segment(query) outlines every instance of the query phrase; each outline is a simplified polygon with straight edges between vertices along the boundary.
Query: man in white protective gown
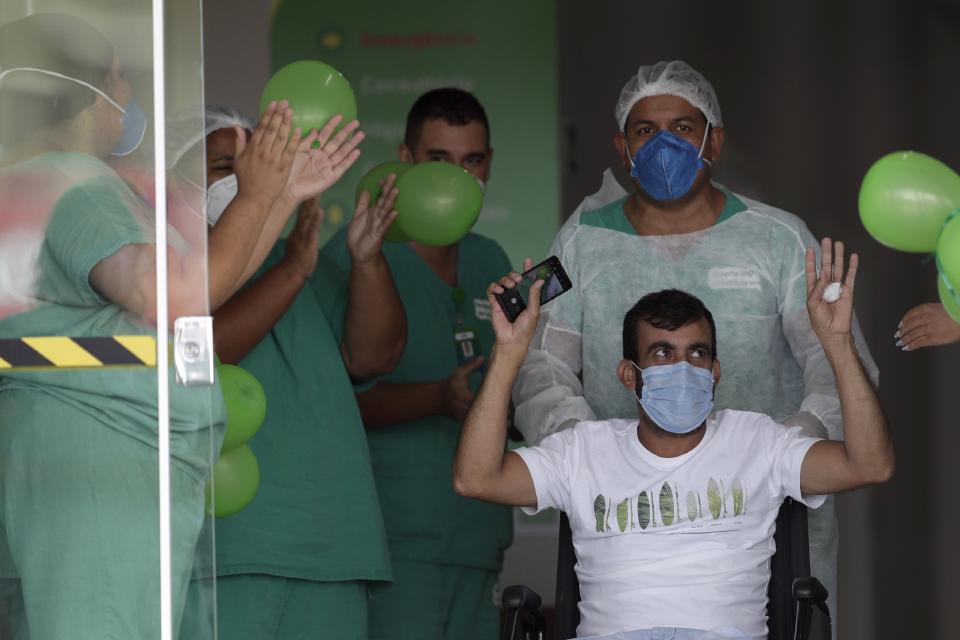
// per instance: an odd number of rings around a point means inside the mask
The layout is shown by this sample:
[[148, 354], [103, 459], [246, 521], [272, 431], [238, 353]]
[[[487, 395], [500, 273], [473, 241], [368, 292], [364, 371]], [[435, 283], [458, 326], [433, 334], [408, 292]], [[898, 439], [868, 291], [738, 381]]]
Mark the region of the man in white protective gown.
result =
[[[817, 244], [801, 218], [737, 194], [711, 181], [711, 164], [718, 160], [725, 136], [719, 104], [711, 84], [682, 60], [642, 67], [626, 84], [616, 105], [617, 132], [613, 141], [625, 167], [630, 169], [634, 192], [628, 194], [607, 170], [600, 192], [586, 198], [559, 231], [551, 247], [569, 274], [574, 290], [546, 305], [513, 392], [516, 425], [531, 445], [580, 421], [628, 418], [636, 413], [635, 397], [616, 380], [621, 323], [632, 303], [650, 292], [673, 288], [687, 291], [703, 300], [716, 317], [718, 348], [728, 372], [717, 392], [716, 408], [762, 412], [789, 426], [799, 426], [810, 436], [843, 440], [843, 427], [835, 379], [805, 310], [804, 250]], [[831, 612], [836, 612], [838, 531], [832, 496], [809, 517], [812, 573], [829, 589]], [[853, 333], [863, 365], [874, 385], [878, 384], [878, 372], [854, 319]]]

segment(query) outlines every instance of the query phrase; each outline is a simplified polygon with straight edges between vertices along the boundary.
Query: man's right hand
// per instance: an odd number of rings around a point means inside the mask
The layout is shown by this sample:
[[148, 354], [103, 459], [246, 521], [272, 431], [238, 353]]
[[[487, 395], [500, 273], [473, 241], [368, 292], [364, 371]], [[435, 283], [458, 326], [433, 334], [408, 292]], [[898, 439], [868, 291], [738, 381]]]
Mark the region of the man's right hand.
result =
[[238, 182], [238, 198], [260, 201], [264, 206], [263, 211], [265, 215], [286, 185], [300, 140], [301, 131], [297, 129], [290, 135], [293, 114], [286, 101], [278, 103], [272, 102], [268, 107], [248, 142], [246, 138], [246, 132], [240, 127], [235, 127], [237, 132], [234, 167]]
[[463, 423], [474, 400], [475, 395], [470, 387], [469, 378], [471, 373], [479, 369], [483, 364], [484, 358], [480, 356], [456, 368], [451, 376], [441, 382], [441, 392], [443, 401], [444, 413], [459, 424]]
[[[539, 279], [530, 287], [526, 309], [511, 324], [495, 296], [515, 287], [522, 281], [522, 275], [516, 272], [512, 272], [488, 287], [487, 294], [491, 309], [492, 322], [496, 337], [495, 349], [525, 354], [531, 342], [539, 320], [540, 308], [540, 291], [546, 282]], [[524, 262], [524, 271], [528, 270], [533, 266], [532, 259], [528, 258]]]

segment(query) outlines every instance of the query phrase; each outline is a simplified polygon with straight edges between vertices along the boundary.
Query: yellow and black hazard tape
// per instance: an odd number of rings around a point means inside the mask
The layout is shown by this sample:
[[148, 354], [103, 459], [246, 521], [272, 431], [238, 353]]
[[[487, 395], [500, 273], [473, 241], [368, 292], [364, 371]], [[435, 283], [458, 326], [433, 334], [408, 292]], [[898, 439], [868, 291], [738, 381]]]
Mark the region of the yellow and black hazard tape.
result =
[[0, 339], [0, 372], [12, 369], [46, 369], [124, 367], [156, 367], [156, 341], [153, 336], [131, 335], [126, 336], [92, 337], [69, 337], [61, 336], [27, 337], [11, 339]]

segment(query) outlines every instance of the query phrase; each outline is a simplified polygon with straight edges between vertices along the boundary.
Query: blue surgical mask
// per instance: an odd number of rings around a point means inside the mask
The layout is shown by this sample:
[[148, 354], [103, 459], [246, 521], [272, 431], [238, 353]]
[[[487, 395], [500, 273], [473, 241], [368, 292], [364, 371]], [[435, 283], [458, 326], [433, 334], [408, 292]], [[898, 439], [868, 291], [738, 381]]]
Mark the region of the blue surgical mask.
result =
[[632, 169], [630, 175], [637, 179], [644, 191], [653, 199], [658, 201], [679, 199], [686, 195], [692, 187], [698, 171], [709, 162], [702, 157], [709, 131], [709, 125], [705, 131], [704, 138], [699, 151], [684, 139], [668, 131], [662, 130], [653, 135], [630, 159]]
[[135, 101], [131, 98], [125, 107], [121, 107], [111, 99], [110, 102], [124, 113], [123, 132], [120, 139], [110, 154], [116, 156], [126, 156], [138, 148], [144, 137], [147, 124], [146, 116]]
[[9, 74], [17, 72], [22, 73], [35, 73], [58, 78], [76, 83], [88, 88], [98, 94], [114, 107], [123, 113], [123, 132], [120, 139], [111, 153], [115, 156], [124, 156], [130, 154], [139, 147], [145, 135], [147, 123], [146, 116], [133, 99], [129, 100], [125, 108], [100, 89], [84, 81], [49, 70], [30, 67], [16, 67], [3, 71], [0, 75], [0, 83]]
[[686, 362], [680, 362], [676, 364], [651, 366], [641, 370], [635, 363], [630, 363], [640, 371], [643, 385], [638, 400], [645, 413], [651, 420], [665, 431], [676, 434], [683, 434], [691, 432], [700, 426], [713, 409], [713, 398], [714, 378], [712, 370], [696, 367]]

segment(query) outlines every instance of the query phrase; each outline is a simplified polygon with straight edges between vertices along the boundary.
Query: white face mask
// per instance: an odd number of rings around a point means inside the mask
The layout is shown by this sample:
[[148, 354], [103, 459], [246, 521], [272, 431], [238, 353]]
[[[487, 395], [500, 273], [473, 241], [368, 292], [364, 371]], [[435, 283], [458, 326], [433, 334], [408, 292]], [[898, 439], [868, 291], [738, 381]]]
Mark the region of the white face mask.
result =
[[215, 182], [207, 187], [206, 204], [206, 215], [209, 226], [215, 225], [229, 204], [236, 196], [238, 192], [238, 182], [235, 174], [230, 175]]

